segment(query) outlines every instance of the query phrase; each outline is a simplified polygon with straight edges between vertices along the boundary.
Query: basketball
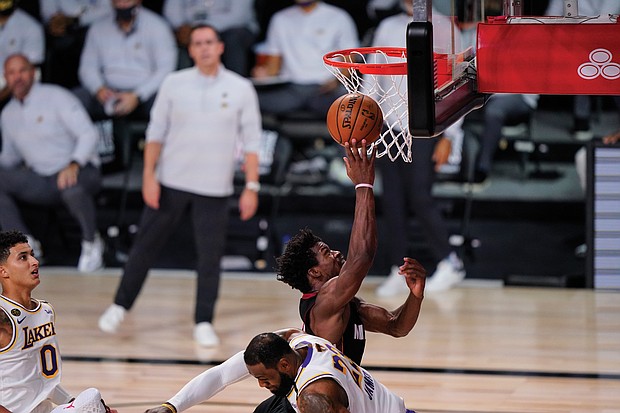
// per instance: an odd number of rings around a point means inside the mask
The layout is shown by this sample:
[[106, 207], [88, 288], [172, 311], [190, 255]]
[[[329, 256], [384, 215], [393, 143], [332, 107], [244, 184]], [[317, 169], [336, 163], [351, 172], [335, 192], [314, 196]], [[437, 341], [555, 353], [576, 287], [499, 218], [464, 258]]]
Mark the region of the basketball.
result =
[[379, 136], [382, 128], [383, 120], [383, 115], [379, 104], [372, 98], [366, 95], [355, 93], [349, 93], [340, 97], [333, 102], [328, 111], [327, 118], [327, 127], [329, 132], [333, 139], [341, 145], [343, 145], [353, 139], [360, 143], [362, 139], [366, 139], [367, 143], [373, 143]]

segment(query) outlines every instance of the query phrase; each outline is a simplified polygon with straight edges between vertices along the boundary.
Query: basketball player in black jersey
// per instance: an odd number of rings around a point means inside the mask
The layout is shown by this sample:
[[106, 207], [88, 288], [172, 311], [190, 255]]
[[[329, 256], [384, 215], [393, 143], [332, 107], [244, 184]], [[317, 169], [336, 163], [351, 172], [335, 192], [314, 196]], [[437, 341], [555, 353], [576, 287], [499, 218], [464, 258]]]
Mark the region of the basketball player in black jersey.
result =
[[[405, 302], [397, 310], [390, 311], [382, 307], [365, 302], [356, 296], [366, 275], [371, 268], [377, 247], [377, 236], [374, 193], [373, 195], [375, 153], [368, 157], [359, 155], [356, 150], [352, 150], [345, 160], [348, 175], [355, 186], [356, 196], [355, 212], [346, 260], [341, 252], [333, 250], [309, 229], [303, 229], [288, 242], [285, 251], [276, 261], [277, 278], [303, 294], [300, 300], [299, 311], [307, 333], [321, 337], [335, 344], [341, 352], [360, 365], [364, 350], [366, 331], [382, 333], [397, 337], [403, 337], [409, 333], [417, 321], [424, 293], [426, 272], [422, 265], [412, 258], [405, 257], [400, 272], [406, 279], [410, 292]], [[287, 401], [274, 396], [260, 404], [253, 413], [280, 412], [292, 411]], [[351, 168], [353, 161], [361, 167]], [[362, 145], [364, 154], [367, 147]]]

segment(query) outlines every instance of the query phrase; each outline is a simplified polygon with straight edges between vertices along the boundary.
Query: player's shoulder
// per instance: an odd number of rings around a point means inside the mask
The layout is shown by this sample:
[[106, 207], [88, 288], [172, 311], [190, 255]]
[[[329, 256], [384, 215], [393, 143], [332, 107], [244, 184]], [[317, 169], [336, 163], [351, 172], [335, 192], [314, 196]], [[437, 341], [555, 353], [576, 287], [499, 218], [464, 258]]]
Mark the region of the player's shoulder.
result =
[[317, 336], [312, 335], [301, 331], [299, 331], [291, 335], [289, 342], [293, 348], [298, 348], [314, 344], [332, 345], [329, 341]]

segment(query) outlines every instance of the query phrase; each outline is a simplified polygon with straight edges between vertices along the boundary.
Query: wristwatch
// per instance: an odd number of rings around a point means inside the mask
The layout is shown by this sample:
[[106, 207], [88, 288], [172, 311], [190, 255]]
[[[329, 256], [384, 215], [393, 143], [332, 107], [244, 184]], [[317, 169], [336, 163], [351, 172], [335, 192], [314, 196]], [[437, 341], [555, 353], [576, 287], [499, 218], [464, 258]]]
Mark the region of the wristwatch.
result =
[[256, 181], [247, 181], [244, 188], [255, 192], [259, 192], [261, 187], [260, 183]]

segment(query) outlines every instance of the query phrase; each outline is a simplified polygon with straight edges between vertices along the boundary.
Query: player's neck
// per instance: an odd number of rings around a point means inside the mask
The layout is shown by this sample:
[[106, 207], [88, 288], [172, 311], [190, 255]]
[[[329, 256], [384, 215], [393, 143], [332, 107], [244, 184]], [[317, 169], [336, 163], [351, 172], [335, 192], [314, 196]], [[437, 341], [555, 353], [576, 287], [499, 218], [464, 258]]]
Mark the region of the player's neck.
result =
[[34, 303], [31, 296], [31, 291], [24, 290], [14, 291], [8, 290], [3, 290], [1, 295], [4, 297], [9, 299], [21, 305], [27, 309], [34, 309]]

